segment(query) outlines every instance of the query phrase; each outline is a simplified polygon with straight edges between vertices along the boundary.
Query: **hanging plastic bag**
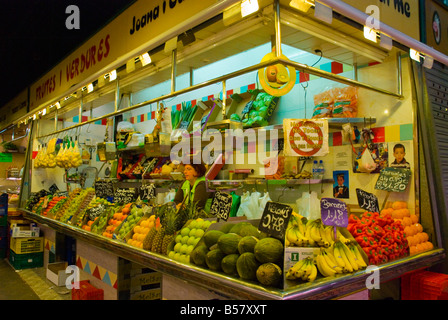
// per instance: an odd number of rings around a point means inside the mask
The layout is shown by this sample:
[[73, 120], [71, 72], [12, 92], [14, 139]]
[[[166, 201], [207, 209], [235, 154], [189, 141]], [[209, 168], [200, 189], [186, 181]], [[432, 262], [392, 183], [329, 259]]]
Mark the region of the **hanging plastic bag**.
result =
[[264, 211], [266, 205], [268, 201], [271, 201], [270, 197], [268, 192], [266, 192], [259, 200], [259, 214], [258, 212], [259, 217], [261, 217]]
[[174, 200], [175, 196], [176, 193], [174, 189], [170, 189], [170, 191], [166, 193], [165, 197], [163, 202], [165, 203], [163, 204], [170, 202]]
[[374, 161], [371, 154], [369, 149], [367, 148], [366, 147], [362, 154], [360, 159], [358, 161], [359, 166], [358, 168], [358, 172], [369, 173], [373, 171], [377, 168], [377, 164]]
[[237, 213], [238, 210], [241, 203], [241, 196], [240, 196], [236, 194], [233, 191], [230, 193], [232, 197], [232, 205], [229, 216], [232, 217], [236, 217]]
[[317, 193], [313, 191], [314, 192], [304, 192], [302, 193], [302, 197], [296, 200], [296, 204], [297, 208], [299, 214], [305, 217], [309, 220], [313, 220], [317, 219], [321, 217], [320, 210], [320, 201], [317, 196]]
[[247, 216], [246, 214], [248, 210], [248, 206], [250, 198], [250, 193], [247, 191], [242, 194], [240, 201], [240, 205], [238, 209], [237, 214], [238, 217]]

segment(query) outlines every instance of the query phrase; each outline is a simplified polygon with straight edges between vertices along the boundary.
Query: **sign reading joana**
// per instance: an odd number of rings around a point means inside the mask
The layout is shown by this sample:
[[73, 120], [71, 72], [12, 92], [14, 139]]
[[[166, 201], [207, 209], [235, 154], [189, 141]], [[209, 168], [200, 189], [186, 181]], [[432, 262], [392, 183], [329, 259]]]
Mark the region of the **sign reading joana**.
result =
[[284, 135], [284, 152], [285, 156], [324, 156], [329, 152], [328, 141], [328, 120], [291, 119], [284, 119], [283, 123]]
[[[189, 0], [156, 0], [152, 1], [137, 1], [91, 38], [39, 80], [30, 87], [30, 111], [51, 100], [59, 98], [70, 90], [76, 90], [76, 85], [99, 72], [118, 59], [125, 59], [129, 53], [143, 46], [160, 35], [178, 25], [179, 21], [187, 20], [196, 14], [215, 4], [217, 0], [203, 0], [199, 1]], [[163, 43], [156, 43], [155, 47]], [[134, 58], [130, 56], [126, 60]]]

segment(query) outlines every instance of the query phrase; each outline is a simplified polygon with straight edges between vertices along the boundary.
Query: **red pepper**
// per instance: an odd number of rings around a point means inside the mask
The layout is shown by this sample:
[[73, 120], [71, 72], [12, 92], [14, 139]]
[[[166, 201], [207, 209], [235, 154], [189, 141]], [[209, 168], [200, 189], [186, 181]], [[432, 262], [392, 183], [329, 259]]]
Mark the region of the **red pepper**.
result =
[[365, 247], [369, 247], [373, 239], [368, 237], [368, 236], [363, 235], [365, 236], [359, 236], [354, 239], [360, 244], [360, 246]]
[[373, 225], [372, 227], [377, 236], [382, 237], [384, 234], [385, 233], [383, 228], [381, 226], [377, 225]]
[[360, 219], [359, 217], [353, 214], [350, 214], [348, 221], [349, 221], [349, 224], [353, 223], [357, 223]]
[[354, 230], [354, 232], [352, 234], [354, 237], [361, 236], [365, 234], [363, 229], [359, 227], [356, 227]]
[[375, 232], [373, 228], [369, 227], [365, 227], [364, 229], [364, 233], [368, 236], [371, 237], [375, 237]]

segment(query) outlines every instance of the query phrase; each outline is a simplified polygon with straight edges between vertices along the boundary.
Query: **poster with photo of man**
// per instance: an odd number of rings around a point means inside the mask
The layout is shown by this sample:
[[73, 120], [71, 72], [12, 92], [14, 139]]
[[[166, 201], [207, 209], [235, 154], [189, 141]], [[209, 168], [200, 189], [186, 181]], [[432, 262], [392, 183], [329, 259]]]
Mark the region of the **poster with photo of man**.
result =
[[342, 170], [338, 171], [333, 171], [333, 176], [335, 183], [333, 186], [333, 194], [334, 198], [338, 198], [347, 199], [349, 198], [349, 174], [348, 170]]

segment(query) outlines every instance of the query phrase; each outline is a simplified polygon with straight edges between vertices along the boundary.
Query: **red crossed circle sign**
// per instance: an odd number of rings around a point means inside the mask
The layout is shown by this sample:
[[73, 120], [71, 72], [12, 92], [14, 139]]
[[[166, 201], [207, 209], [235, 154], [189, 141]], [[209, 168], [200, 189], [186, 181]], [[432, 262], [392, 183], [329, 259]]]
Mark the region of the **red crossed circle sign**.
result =
[[[315, 122], [311, 121], [300, 121], [292, 127], [289, 133], [289, 142], [292, 150], [301, 156], [310, 156], [314, 155], [322, 148], [323, 144], [323, 133], [321, 129]], [[311, 138], [307, 136], [305, 132], [303, 132], [302, 127], [310, 127], [315, 129], [318, 136], [317, 135], [318, 140], [318, 144], [315, 143], [315, 139], [311, 139]], [[297, 132], [307, 144], [307, 148], [300, 148], [296, 145], [295, 140], [295, 135]], [[307, 149], [311, 149], [310, 151], [304, 151]]]

